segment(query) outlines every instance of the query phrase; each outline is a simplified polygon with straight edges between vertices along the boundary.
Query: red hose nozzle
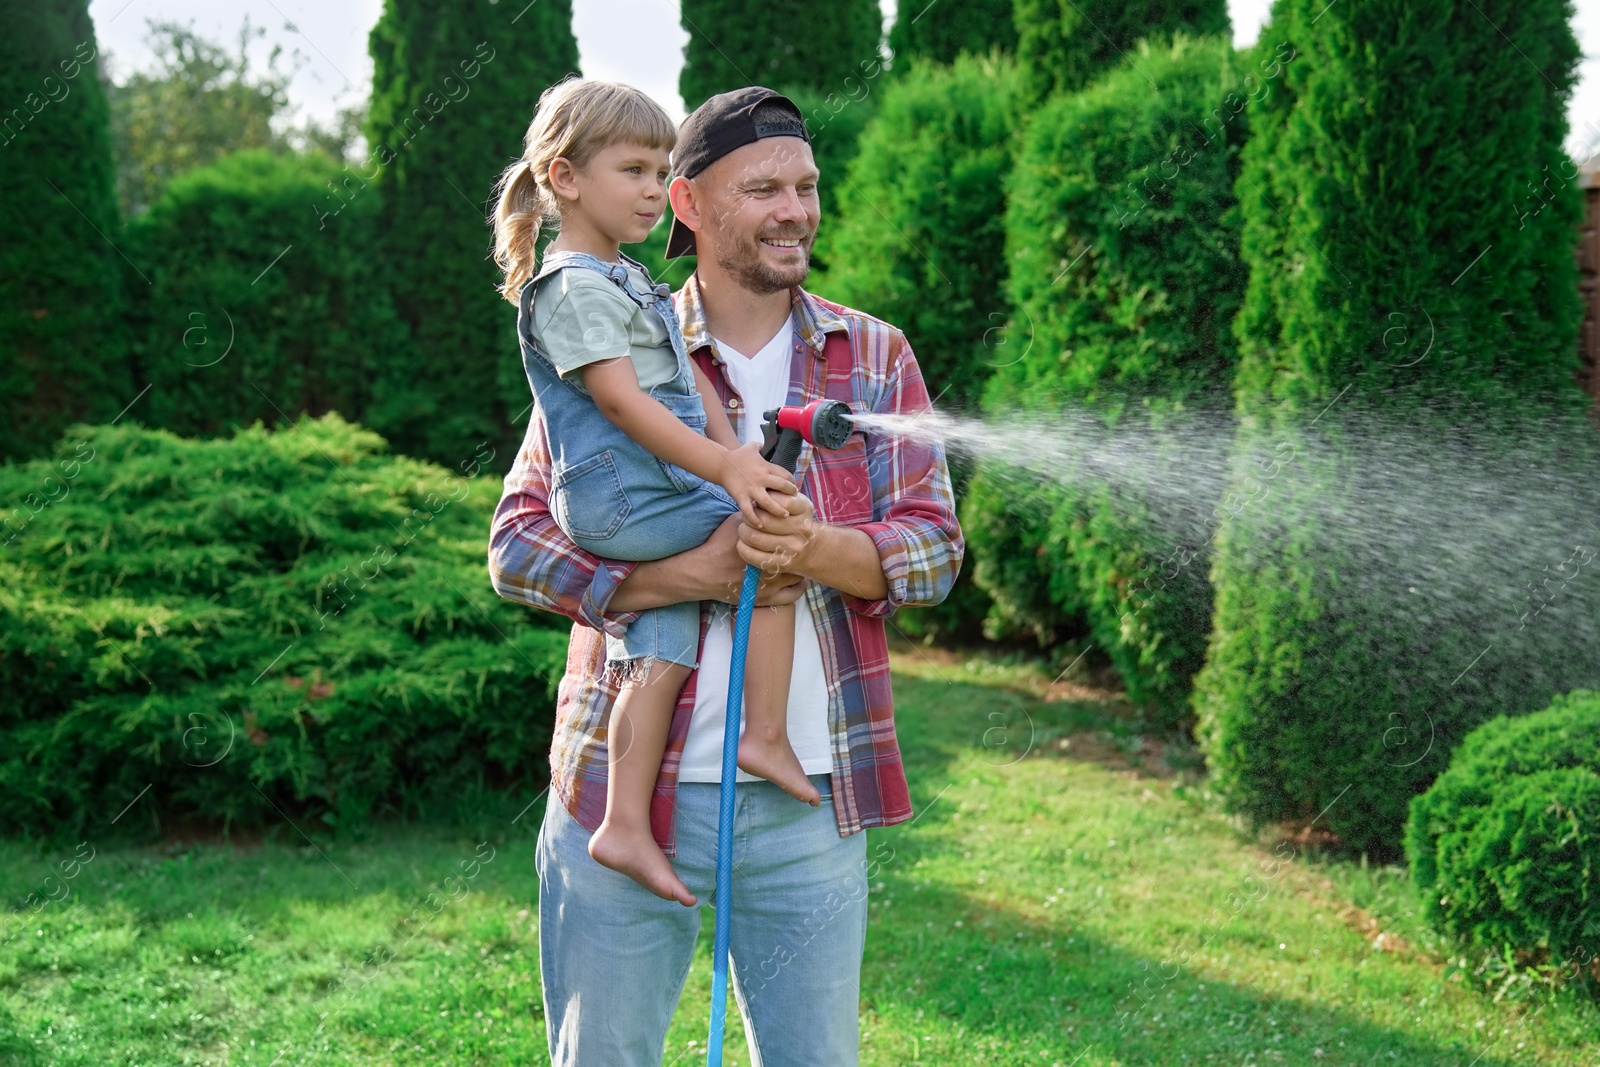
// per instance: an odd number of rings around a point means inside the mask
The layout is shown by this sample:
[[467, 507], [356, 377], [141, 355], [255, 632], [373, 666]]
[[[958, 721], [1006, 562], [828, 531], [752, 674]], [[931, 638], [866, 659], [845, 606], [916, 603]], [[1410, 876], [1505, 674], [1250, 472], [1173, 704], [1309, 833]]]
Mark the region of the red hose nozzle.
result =
[[800, 434], [803, 439], [817, 447], [833, 450], [842, 447], [854, 429], [849, 406], [839, 400], [818, 400], [801, 407], [784, 407], [777, 410], [777, 424], [780, 429], [791, 429]]

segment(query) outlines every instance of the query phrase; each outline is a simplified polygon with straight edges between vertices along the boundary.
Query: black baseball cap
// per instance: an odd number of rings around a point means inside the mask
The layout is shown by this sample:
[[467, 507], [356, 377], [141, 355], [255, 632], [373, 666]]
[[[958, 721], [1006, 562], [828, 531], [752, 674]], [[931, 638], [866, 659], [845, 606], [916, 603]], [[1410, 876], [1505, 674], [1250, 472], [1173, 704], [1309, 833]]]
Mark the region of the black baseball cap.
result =
[[[685, 119], [680, 127], [672, 161], [677, 175], [693, 178], [718, 159], [739, 148], [765, 137], [794, 136], [810, 142], [802, 111], [788, 98], [766, 87], [751, 86], [712, 96]], [[674, 217], [665, 254], [667, 259], [695, 253], [695, 233]], [[754, 117], [758, 108], [769, 103], [778, 103], [792, 112], [792, 119], [758, 124]]]

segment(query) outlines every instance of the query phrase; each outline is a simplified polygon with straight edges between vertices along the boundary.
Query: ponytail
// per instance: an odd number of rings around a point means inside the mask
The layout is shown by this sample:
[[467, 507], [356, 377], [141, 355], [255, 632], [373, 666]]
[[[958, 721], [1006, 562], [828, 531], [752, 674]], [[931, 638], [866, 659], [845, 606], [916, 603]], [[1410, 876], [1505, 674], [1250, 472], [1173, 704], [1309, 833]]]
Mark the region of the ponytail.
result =
[[555, 214], [551, 200], [534, 175], [531, 163], [524, 157], [506, 169], [496, 186], [499, 196], [493, 220], [495, 260], [506, 274], [504, 280], [497, 288], [508, 301], [517, 304], [522, 286], [533, 277], [536, 267], [538, 238], [544, 223]]

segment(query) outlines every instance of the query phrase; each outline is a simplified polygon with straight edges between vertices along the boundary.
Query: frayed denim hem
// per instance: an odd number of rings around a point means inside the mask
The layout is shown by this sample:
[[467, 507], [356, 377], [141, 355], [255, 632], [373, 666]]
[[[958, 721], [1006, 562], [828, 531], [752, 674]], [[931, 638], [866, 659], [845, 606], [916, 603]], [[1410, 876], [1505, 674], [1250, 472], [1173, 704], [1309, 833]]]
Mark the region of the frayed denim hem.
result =
[[658, 658], [653, 656], [646, 656], [633, 659], [608, 660], [605, 665], [601, 681], [609, 685], [613, 684], [620, 688], [636, 687], [645, 683]]

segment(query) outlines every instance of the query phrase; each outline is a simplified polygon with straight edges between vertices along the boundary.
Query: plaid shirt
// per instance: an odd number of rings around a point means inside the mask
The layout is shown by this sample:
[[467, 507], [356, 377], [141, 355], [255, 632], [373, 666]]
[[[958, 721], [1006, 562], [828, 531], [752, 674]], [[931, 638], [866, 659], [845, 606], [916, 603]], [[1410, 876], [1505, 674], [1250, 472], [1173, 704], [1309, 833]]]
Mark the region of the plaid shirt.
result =
[[[809, 581], [804, 594], [816, 623], [827, 685], [833, 796], [840, 836], [904, 821], [913, 813], [894, 728], [885, 620], [901, 606], [935, 604], [948, 595], [965, 553], [942, 446], [858, 433], [838, 452], [803, 447], [796, 473], [799, 490], [814, 503], [818, 520], [866, 531], [877, 547], [889, 593], [881, 600], [864, 600]], [[560, 683], [550, 758], [552, 791], [581, 825], [593, 831], [604, 816], [607, 773], [606, 728], [617, 685], [604, 676], [605, 644], [601, 629], [618, 634], [635, 614], [606, 612], [610, 597], [635, 564], [602, 559], [579, 549], [555, 523], [548, 508], [551, 457], [543, 419], [534, 414], [494, 515], [488, 550], [489, 577], [498, 595], [574, 619], [565, 671]], [[792, 291], [795, 331], [787, 404], [799, 406], [821, 397], [842, 400], [859, 412], [914, 413], [931, 409], [914, 353], [900, 331], [868, 315], [819, 299], [797, 287]], [[695, 700], [697, 673], [691, 674], [677, 703], [651, 803], [652, 834], [669, 857], [675, 853], [674, 815], [679, 763]], [[727, 384], [704, 317], [695, 276], [675, 296], [690, 355], [708, 376], [737, 433], [747, 412]], [[702, 604], [701, 646], [711, 611]]]

